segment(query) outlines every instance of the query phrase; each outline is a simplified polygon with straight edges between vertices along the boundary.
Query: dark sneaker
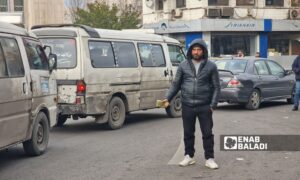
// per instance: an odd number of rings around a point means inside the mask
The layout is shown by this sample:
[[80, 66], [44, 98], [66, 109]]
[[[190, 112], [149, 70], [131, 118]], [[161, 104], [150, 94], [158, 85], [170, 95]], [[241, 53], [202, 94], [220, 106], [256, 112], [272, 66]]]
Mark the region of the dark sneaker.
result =
[[298, 111], [298, 107], [296, 106], [294, 106], [292, 110], [293, 111]]

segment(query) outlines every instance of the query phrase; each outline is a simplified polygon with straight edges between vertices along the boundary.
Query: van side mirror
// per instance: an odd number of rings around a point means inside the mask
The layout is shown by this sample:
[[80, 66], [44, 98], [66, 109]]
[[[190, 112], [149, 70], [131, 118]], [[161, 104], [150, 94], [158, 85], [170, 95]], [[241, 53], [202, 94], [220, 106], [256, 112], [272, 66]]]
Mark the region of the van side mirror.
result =
[[46, 45], [44, 46], [43, 47], [44, 51], [47, 57], [51, 56], [49, 55], [52, 54], [52, 50], [51, 46]]
[[46, 56], [48, 57], [49, 68], [50, 72], [55, 69], [57, 69], [57, 55], [52, 53], [52, 50], [51, 46], [46, 45], [43, 47], [45, 54], [46, 52]]
[[51, 71], [55, 69], [57, 69], [57, 55], [55, 54], [49, 54], [48, 58], [49, 60], [49, 70]]

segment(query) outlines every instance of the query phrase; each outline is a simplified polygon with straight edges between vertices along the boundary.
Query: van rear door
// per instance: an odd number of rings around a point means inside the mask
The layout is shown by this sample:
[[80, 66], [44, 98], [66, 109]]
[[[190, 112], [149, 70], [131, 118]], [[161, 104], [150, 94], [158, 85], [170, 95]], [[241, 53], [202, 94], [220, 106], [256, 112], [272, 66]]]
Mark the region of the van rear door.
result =
[[62, 37], [52, 37], [50, 38], [42, 38], [40, 39], [43, 44], [51, 47], [52, 53], [57, 55], [57, 68], [56, 73], [58, 93], [58, 103], [63, 104], [75, 104], [76, 102], [77, 81], [81, 79], [81, 64], [77, 63], [77, 57], [81, 55], [76, 50], [76, 44], [80, 44], [76, 42], [76, 38]]

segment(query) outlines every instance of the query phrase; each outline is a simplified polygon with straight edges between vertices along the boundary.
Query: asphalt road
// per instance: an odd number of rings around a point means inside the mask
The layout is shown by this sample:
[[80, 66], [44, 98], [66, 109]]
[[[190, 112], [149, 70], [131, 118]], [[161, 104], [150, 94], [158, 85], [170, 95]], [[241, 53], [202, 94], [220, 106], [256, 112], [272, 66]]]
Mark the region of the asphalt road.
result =
[[196, 165], [182, 168], [176, 165], [183, 157], [182, 128], [182, 122], [180, 118], [174, 119], [168, 118], [163, 110], [159, 109], [147, 111], [141, 111], [130, 114], [127, 118], [125, 126], [121, 130], [112, 131], [106, 130], [103, 126], [95, 124], [92, 118], [82, 119], [75, 121], [69, 119], [64, 127], [52, 129], [49, 146], [47, 153], [39, 157], [28, 157], [24, 154], [21, 144], [0, 153], [0, 180], [75, 180], [175, 180], [200, 179], [245, 180], [275, 179], [300, 180], [300, 151], [288, 152], [251, 152], [247, 151], [233, 152], [220, 151], [220, 135], [233, 134], [258, 134], [295, 135], [300, 134], [300, 112], [291, 112], [291, 106], [283, 102], [264, 103], [262, 108], [256, 111], [249, 111], [235, 105], [221, 105], [214, 113], [215, 155], [220, 168], [216, 170], [207, 169], [204, 165], [204, 159], [200, 131], [196, 131]]

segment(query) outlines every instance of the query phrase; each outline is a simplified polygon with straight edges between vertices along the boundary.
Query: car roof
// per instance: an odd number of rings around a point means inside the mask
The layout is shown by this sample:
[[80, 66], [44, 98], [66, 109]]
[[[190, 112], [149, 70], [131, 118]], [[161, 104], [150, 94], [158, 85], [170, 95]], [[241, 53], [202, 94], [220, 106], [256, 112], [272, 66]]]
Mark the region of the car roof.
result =
[[263, 58], [249, 57], [242, 57], [244, 58], [238, 57], [233, 57], [231, 58], [211, 58], [210, 60], [216, 61], [225, 60], [229, 60], [227, 61], [232, 60], [236, 61], [243, 60], [251, 61], [264, 60], [269, 60], [271, 59]]

